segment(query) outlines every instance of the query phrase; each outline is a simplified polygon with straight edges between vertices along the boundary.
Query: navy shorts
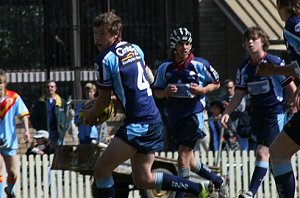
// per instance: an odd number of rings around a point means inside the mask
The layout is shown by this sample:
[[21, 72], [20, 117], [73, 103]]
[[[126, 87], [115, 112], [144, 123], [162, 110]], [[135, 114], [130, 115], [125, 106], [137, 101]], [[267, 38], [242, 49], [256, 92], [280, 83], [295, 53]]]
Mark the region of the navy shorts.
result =
[[251, 125], [251, 130], [257, 142], [257, 144], [262, 145], [269, 147], [270, 145], [279, 133], [281, 132], [286, 121], [286, 113], [280, 113], [278, 114], [275, 113], [271, 114], [252, 114], [250, 125]]
[[145, 124], [139, 124], [129, 123], [125, 124], [119, 128], [115, 136], [121, 139], [128, 144], [135, 148], [140, 152], [146, 154], [151, 151], [163, 151], [164, 147], [164, 140], [163, 125], [162, 121], [157, 123]]
[[285, 124], [284, 130], [287, 135], [296, 143], [300, 146], [300, 111], [298, 111], [286, 125]]
[[170, 129], [171, 132], [178, 145], [177, 146], [181, 145], [191, 147], [189, 148], [194, 148], [195, 145], [198, 139], [203, 139], [206, 135], [203, 131], [203, 116], [202, 112], [194, 115], [185, 118], [175, 123]]

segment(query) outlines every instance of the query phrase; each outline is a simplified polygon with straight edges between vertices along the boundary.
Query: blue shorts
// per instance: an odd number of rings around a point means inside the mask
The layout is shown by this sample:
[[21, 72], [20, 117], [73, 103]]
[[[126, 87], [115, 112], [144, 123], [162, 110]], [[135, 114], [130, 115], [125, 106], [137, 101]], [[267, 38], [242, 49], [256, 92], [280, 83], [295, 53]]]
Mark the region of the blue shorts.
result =
[[296, 143], [300, 146], [300, 115], [300, 111], [298, 111], [286, 125], [285, 124], [284, 130], [287, 135]]
[[278, 114], [275, 113], [271, 114], [252, 114], [250, 125], [251, 125], [251, 130], [254, 136], [253, 138], [256, 139], [257, 144], [262, 145], [269, 147], [270, 145], [276, 137], [282, 130], [286, 122], [286, 113], [280, 113]]
[[178, 145], [177, 146], [181, 145], [191, 147], [189, 148], [194, 148], [195, 145], [198, 139], [202, 139], [207, 135], [203, 132], [204, 122], [203, 117], [203, 113], [198, 113], [191, 116], [189, 116], [175, 123], [170, 129], [170, 133], [172, 134]]
[[145, 124], [137, 124], [131, 123], [125, 124], [119, 128], [119, 129], [115, 135], [117, 137], [121, 139], [128, 144], [135, 148], [140, 152], [146, 154], [151, 151], [163, 151], [164, 147], [164, 140], [163, 125], [162, 121], [157, 123]]
[[4, 156], [11, 156], [9, 157], [16, 155], [17, 153], [17, 149], [5, 149], [1, 150], [0, 148], [0, 153]]

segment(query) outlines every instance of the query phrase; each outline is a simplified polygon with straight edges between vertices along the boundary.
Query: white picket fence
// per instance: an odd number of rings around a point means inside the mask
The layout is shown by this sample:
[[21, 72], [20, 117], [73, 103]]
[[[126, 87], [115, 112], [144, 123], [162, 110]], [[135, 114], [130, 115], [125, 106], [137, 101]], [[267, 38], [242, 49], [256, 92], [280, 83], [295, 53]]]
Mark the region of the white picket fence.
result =
[[[45, 155], [41, 157], [37, 156], [35, 159], [33, 156], [19, 155], [18, 158], [18, 166], [19, 178], [16, 185], [17, 193], [17, 198], [92, 198], [91, 191], [90, 176], [86, 176], [70, 171], [54, 171], [49, 169], [54, 155], [49, 156]], [[230, 179], [229, 189], [230, 197], [231, 198], [237, 197], [238, 193], [243, 189], [247, 189], [249, 184], [251, 175], [254, 169], [255, 156], [253, 151], [248, 152], [242, 151], [231, 152], [222, 151], [220, 163], [222, 176], [228, 174]], [[278, 197], [274, 181], [272, 175], [268, 173], [257, 195], [258, 198], [274, 198]], [[204, 153], [206, 152], [196, 152], [196, 157], [201, 159], [202, 162], [213, 166], [216, 159], [213, 152]], [[297, 163], [300, 158], [300, 151], [294, 157], [292, 161], [295, 172], [295, 178], [300, 178], [300, 167]], [[159, 153], [160, 156], [172, 159], [176, 159], [178, 153]], [[136, 198], [140, 197], [138, 191], [132, 191], [129, 196], [131, 198]], [[300, 188], [298, 180], [296, 184], [297, 188], [295, 197], [300, 197]]]

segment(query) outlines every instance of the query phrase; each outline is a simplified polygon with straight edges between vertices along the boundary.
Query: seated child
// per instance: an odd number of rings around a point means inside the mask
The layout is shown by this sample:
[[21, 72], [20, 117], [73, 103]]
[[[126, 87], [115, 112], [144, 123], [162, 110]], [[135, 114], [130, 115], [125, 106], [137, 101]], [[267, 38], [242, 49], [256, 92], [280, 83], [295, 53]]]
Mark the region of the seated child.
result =
[[50, 154], [54, 153], [54, 151], [49, 145], [49, 140], [48, 142], [49, 134], [47, 131], [43, 130], [38, 130], [34, 136], [32, 137], [34, 138], [32, 144], [31, 142], [31, 146], [27, 149], [26, 154], [27, 155], [34, 154], [32, 155], [37, 155]]

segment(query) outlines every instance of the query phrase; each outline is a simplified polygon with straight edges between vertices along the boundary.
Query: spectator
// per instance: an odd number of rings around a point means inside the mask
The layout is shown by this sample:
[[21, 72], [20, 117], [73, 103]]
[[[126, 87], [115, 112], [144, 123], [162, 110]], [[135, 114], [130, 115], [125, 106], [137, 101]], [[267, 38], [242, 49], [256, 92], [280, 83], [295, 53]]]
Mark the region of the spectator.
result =
[[49, 132], [49, 140], [51, 145], [54, 146], [63, 144], [63, 140], [67, 129], [68, 128], [68, 124], [66, 116], [67, 106], [65, 100], [56, 93], [57, 89], [56, 82], [51, 80], [46, 82], [46, 93], [40, 97], [38, 101], [34, 104], [30, 116], [31, 124], [37, 131], [44, 130]]
[[211, 135], [211, 139], [210, 146], [211, 150], [216, 151], [221, 151], [218, 149], [227, 150], [236, 150], [240, 149], [239, 145], [237, 141], [237, 138], [235, 133], [233, 133], [231, 129], [222, 129], [222, 125], [220, 120], [225, 109], [224, 106], [223, 102], [219, 100], [215, 100], [210, 103], [211, 111], [212, 115], [210, 116], [209, 123]]
[[238, 135], [243, 138], [247, 138], [248, 140], [248, 150], [256, 150], [257, 147], [256, 138], [254, 134], [251, 130], [251, 126], [250, 124], [252, 111], [251, 104], [248, 104], [245, 111], [241, 112], [241, 114], [239, 117], [239, 119], [237, 127]]
[[[81, 102], [77, 104], [76, 108], [75, 119], [75, 123], [78, 127], [78, 133], [79, 143], [82, 144], [86, 144], [99, 142], [100, 138], [100, 134], [101, 136], [101, 141], [107, 142], [106, 141], [107, 130], [107, 126], [106, 122], [100, 125], [85, 125], [81, 123], [80, 122], [78, 115], [81, 109], [85, 102]], [[95, 99], [96, 91], [97, 91], [95, 85], [91, 83], [87, 83], [85, 86], [85, 96], [88, 101]]]
[[18, 142], [16, 128], [16, 117], [23, 121], [25, 131], [24, 134], [24, 140], [26, 144], [30, 139], [29, 122], [28, 118], [29, 112], [21, 97], [17, 93], [6, 88], [7, 84], [6, 74], [5, 71], [0, 69], [0, 155], [0, 191], [0, 195], [2, 195], [3, 187], [2, 164], [4, 159], [7, 173], [7, 185], [4, 190], [8, 198], [16, 198], [16, 193], [15, 186], [17, 179], [17, 169], [16, 171], [17, 163], [16, 165], [17, 159], [16, 155], [18, 147]]
[[210, 150], [215, 151], [219, 151], [219, 144], [221, 143], [220, 140], [222, 140], [220, 136], [221, 134], [222, 125], [221, 124], [220, 119], [225, 108], [222, 102], [218, 100], [217, 100], [210, 102], [210, 107], [211, 115], [208, 122], [209, 124], [211, 137], [210, 146]]
[[33, 135], [34, 140], [31, 144], [31, 146], [27, 149], [26, 154], [27, 155], [32, 155], [30, 154], [37, 155], [50, 154], [54, 153], [55, 149], [54, 151], [50, 146], [48, 141], [49, 137], [49, 133], [47, 131], [43, 130], [38, 130], [34, 136]]
[[[229, 123], [231, 131], [237, 136], [239, 145], [241, 150], [248, 150], [248, 139], [240, 136], [238, 130], [237, 132], [238, 121], [239, 123], [239, 118], [242, 112], [244, 112], [246, 107], [246, 99], [244, 96], [240, 103], [235, 110], [231, 113], [230, 118], [230, 123]], [[229, 103], [234, 95], [235, 91], [235, 85], [233, 81], [234, 80], [228, 79], [224, 81], [224, 86], [226, 93], [222, 98], [223, 103], [224, 101], [225, 107], [228, 106]]]

